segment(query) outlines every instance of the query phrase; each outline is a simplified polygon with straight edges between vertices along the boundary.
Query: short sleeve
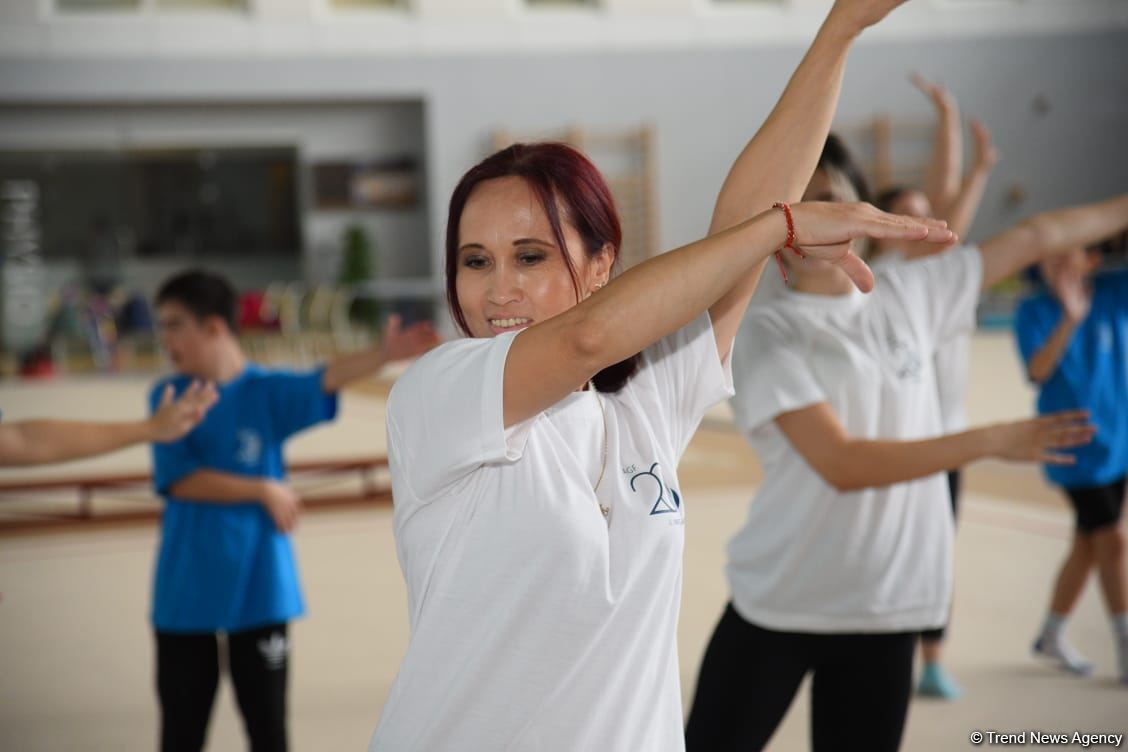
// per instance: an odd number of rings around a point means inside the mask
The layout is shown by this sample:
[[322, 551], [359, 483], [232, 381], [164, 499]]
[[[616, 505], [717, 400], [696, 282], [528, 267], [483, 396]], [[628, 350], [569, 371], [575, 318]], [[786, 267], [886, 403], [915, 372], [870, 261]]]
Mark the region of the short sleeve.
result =
[[827, 397], [804, 358], [805, 345], [799, 327], [791, 325], [774, 309], [753, 310], [742, 326], [735, 349], [733, 367], [736, 389], [732, 404], [735, 421], [742, 430], [751, 433], [781, 414], [826, 401]]
[[335, 419], [338, 407], [337, 393], [326, 393], [322, 386], [324, 371], [323, 367], [315, 370], [299, 372], [279, 371], [268, 372], [263, 378], [261, 386], [266, 389], [269, 396], [271, 418], [277, 439], [280, 441], [316, 424]]
[[674, 431], [674, 441], [679, 451], [683, 451], [709, 407], [731, 396], [733, 392], [731, 353], [723, 362], [720, 358], [709, 313], [705, 312], [689, 324], [659, 340], [642, 352], [643, 367], [652, 370], [663, 417]]
[[[184, 478], [203, 467], [190, 444], [191, 431], [176, 441], [152, 444], [153, 462], [153, 481], [156, 492], [161, 495], [168, 495], [171, 487]], [[154, 387], [149, 396], [149, 414], [155, 413], [160, 403], [161, 396], [168, 381], [161, 381]], [[183, 390], [185, 384], [176, 385], [177, 397]]]
[[1045, 300], [1034, 297], [1023, 300], [1019, 305], [1016, 311], [1014, 321], [1014, 328], [1017, 345], [1024, 363], [1029, 364], [1030, 361], [1044, 345], [1052, 332], [1055, 322], [1050, 321], [1046, 315]]
[[983, 274], [982, 253], [977, 246], [966, 246], [945, 251], [921, 260], [906, 261], [890, 265], [884, 272], [904, 294], [906, 308], [920, 317], [933, 343], [938, 344], [974, 329], [976, 309], [979, 300]]
[[516, 333], [507, 333], [491, 338], [470, 338], [449, 342], [434, 349], [416, 361], [396, 382], [388, 399], [387, 418], [389, 457], [394, 472], [398, 471], [417, 500], [428, 502], [481, 465], [518, 460], [522, 455], [529, 428], [536, 417], [505, 429], [503, 395], [505, 362]]

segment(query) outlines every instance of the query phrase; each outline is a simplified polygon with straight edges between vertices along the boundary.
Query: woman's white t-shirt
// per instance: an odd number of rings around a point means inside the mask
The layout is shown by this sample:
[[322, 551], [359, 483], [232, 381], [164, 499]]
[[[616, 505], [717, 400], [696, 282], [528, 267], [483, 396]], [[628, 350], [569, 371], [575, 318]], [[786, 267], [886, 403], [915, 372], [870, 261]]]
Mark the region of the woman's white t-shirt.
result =
[[846, 493], [835, 490], [802, 458], [773, 421], [776, 416], [824, 401], [830, 404], [852, 438], [912, 440], [943, 434], [932, 358], [937, 345], [972, 327], [982, 276], [981, 252], [968, 246], [924, 260], [886, 266], [878, 275], [874, 292], [833, 297], [788, 292], [772, 304], [751, 308], [734, 347], [735, 419], [763, 463], [765, 478], [753, 501], [745, 525], [729, 543], [727, 572], [736, 611], [746, 620], [768, 629], [816, 633], [909, 631], [936, 627], [945, 622], [950, 598], [953, 532], [948, 490], [942, 474], [889, 486]]
[[[502, 389], [505, 360], [515, 334], [446, 343], [417, 361], [397, 382], [388, 400], [387, 427], [395, 506], [394, 522], [398, 556], [407, 584], [412, 639], [369, 749], [398, 750], [680, 750], [684, 749], [676, 629], [680, 601], [685, 509], [675, 467], [707, 408], [732, 394], [730, 366], [720, 362], [709, 317], [705, 315], [644, 351], [639, 372], [616, 394], [575, 393], [528, 421], [503, 429]], [[603, 461], [603, 421], [598, 400], [606, 414], [608, 460], [597, 498], [593, 491]], [[611, 508], [606, 521], [599, 506]]]

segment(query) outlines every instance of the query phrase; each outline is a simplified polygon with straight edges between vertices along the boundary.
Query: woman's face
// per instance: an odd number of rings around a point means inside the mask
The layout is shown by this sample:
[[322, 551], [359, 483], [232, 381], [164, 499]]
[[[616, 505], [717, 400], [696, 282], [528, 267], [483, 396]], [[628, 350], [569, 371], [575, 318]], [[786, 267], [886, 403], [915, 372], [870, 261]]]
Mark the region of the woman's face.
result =
[[548, 218], [536, 196], [525, 181], [517, 177], [505, 177], [483, 182], [474, 189], [466, 203], [459, 224], [459, 242], [455, 288], [464, 317], [472, 337], [490, 337], [509, 331], [519, 330], [568, 310], [578, 302], [573, 279], [563, 255], [568, 253], [577, 274], [581, 295], [585, 297], [598, 285], [607, 283], [614, 251], [607, 245], [593, 257], [589, 257], [578, 234], [562, 215], [563, 233], [567, 249], [558, 248]]
[[922, 218], [931, 218], [933, 214], [933, 209], [928, 198], [921, 190], [909, 189], [904, 191], [894, 200], [889, 208], [890, 213]]

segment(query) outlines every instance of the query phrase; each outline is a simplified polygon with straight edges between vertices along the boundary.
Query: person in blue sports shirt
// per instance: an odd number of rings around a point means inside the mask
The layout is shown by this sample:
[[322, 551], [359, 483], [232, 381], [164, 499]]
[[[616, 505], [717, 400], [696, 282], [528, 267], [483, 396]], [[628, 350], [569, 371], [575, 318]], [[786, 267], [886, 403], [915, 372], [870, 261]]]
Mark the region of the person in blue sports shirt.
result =
[[1063, 490], [1077, 514], [1073, 544], [1056, 580], [1047, 617], [1033, 648], [1035, 654], [1055, 660], [1065, 669], [1084, 676], [1093, 668], [1065, 639], [1065, 622], [1080, 596], [1091, 570], [1096, 567], [1117, 643], [1119, 683], [1128, 687], [1128, 591], [1125, 561], [1125, 534], [1120, 522], [1125, 497], [1128, 468], [1128, 268], [1092, 276], [1100, 263], [1100, 254], [1077, 247], [1069, 253], [1041, 263], [1037, 270], [1045, 288], [1024, 300], [1017, 310], [1014, 324], [1019, 348], [1031, 380], [1040, 386], [1038, 408], [1041, 413], [1080, 408], [1089, 410], [1097, 431], [1091, 444], [1073, 450], [1076, 464], [1046, 467], [1048, 479]]
[[337, 358], [317, 369], [302, 371], [268, 368], [247, 361], [236, 335], [237, 294], [224, 277], [194, 269], [165, 281], [156, 298], [161, 342], [178, 373], [156, 384], [149, 403], [155, 409], [170, 383], [178, 393], [198, 378], [216, 383], [220, 399], [198, 426], [179, 441], [153, 445], [155, 489], [166, 501], [154, 581], [152, 622], [156, 635], [157, 689], [161, 712], [160, 745], [163, 750], [202, 750], [219, 677], [217, 633], [226, 633], [229, 668], [251, 750], [283, 750], [287, 748], [286, 709], [288, 654], [287, 624], [305, 611], [290, 535], [298, 519], [300, 496], [287, 482], [282, 446], [292, 435], [337, 415], [337, 391], [350, 382], [376, 373], [386, 362], [419, 355], [438, 342], [429, 323], [402, 329], [398, 318], [390, 319], [380, 347]]

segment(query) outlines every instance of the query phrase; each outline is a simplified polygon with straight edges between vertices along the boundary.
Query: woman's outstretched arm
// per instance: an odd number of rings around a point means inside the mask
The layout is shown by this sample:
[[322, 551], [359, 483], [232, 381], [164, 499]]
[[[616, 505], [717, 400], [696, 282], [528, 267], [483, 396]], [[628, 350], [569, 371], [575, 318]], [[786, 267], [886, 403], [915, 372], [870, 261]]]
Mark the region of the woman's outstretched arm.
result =
[[1089, 246], [1128, 229], [1128, 193], [1101, 202], [1045, 212], [1029, 218], [980, 245], [983, 261], [983, 288], [986, 289], [1016, 272], [1054, 254], [1064, 252], [1075, 246]]
[[998, 152], [993, 143], [989, 132], [980, 120], [972, 120], [972, 128], [976, 146], [975, 161], [965, 176], [958, 192], [948, 208], [937, 216], [948, 221], [949, 226], [958, 236], [965, 237], [981, 205], [986, 186], [991, 173], [998, 161]]
[[776, 416], [775, 422], [791, 444], [826, 482], [840, 492], [849, 492], [914, 480], [987, 458], [1054, 464], [1072, 464], [1072, 458], [1059, 451], [1089, 443], [1094, 432], [1084, 412], [1064, 412], [1037, 418], [997, 424], [930, 439], [900, 441], [859, 439], [849, 435], [831, 406], [823, 402]]
[[955, 98], [942, 86], [929, 82], [919, 75], [913, 75], [912, 82], [930, 98], [936, 111], [937, 125], [930, 162], [926, 170], [924, 190], [937, 217], [946, 218], [959, 192], [962, 169], [963, 148], [961, 115]]
[[[588, 381], [595, 373], [638, 352], [701, 315], [732, 288], [733, 280], [743, 278], [787, 240], [787, 225], [783, 211], [772, 209], [732, 228], [641, 263], [613, 280], [603, 289], [567, 311], [523, 330], [513, 341], [506, 360], [503, 393], [505, 426], [510, 426], [543, 411]], [[953, 236], [942, 221], [900, 217], [882, 212], [867, 204], [808, 203], [792, 206], [797, 242], [808, 256], [839, 264], [861, 289], [872, 289], [873, 278], [867, 266], [850, 252], [850, 241], [859, 237], [950, 242]]]

